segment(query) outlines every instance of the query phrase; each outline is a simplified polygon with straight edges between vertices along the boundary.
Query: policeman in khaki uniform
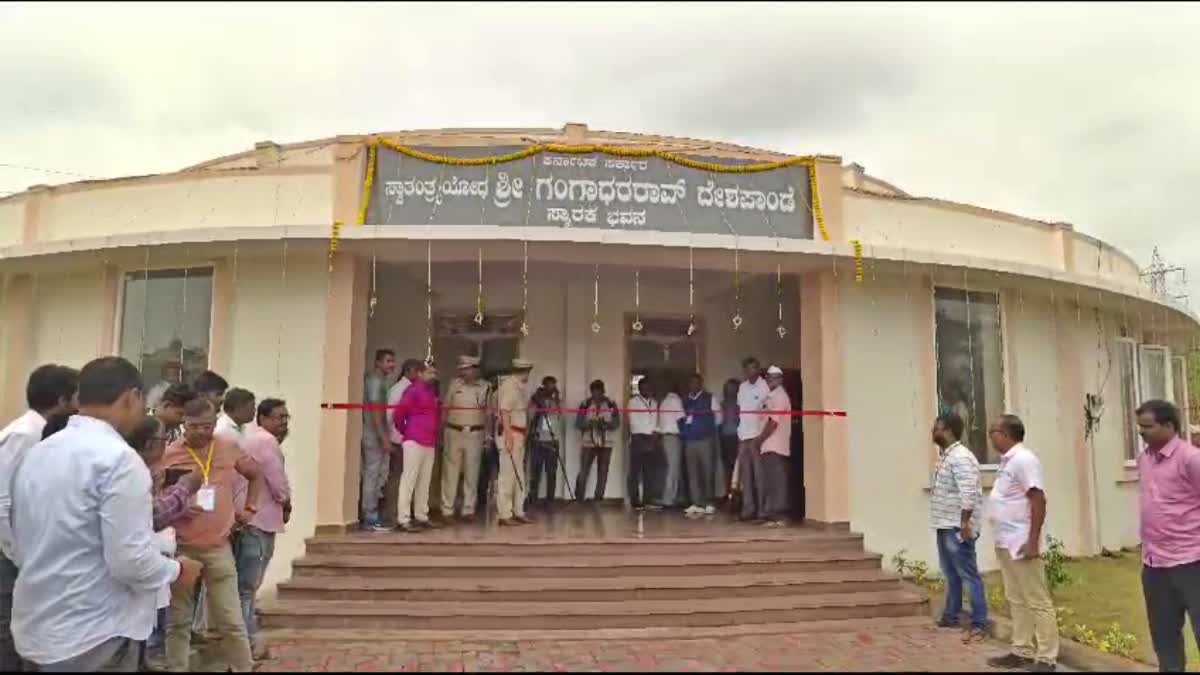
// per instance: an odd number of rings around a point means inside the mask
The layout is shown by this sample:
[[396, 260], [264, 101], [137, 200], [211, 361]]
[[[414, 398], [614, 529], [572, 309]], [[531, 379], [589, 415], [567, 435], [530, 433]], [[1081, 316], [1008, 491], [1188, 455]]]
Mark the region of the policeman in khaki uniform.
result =
[[474, 518], [478, 482], [482, 458], [488, 390], [487, 383], [480, 379], [479, 358], [463, 356], [458, 361], [459, 376], [452, 381], [447, 392], [446, 404], [449, 408], [445, 418], [445, 434], [444, 461], [442, 470], [441, 509], [445, 519], [452, 518], [458, 491], [459, 476], [463, 476], [463, 504], [461, 514], [463, 520], [469, 521]]
[[528, 429], [528, 384], [532, 363], [523, 359], [513, 359], [513, 373], [502, 380], [497, 390], [497, 401], [499, 425], [496, 435], [496, 442], [499, 453], [498, 492], [497, 505], [499, 516], [499, 524], [507, 526], [532, 523], [524, 513], [527, 480], [525, 454]]

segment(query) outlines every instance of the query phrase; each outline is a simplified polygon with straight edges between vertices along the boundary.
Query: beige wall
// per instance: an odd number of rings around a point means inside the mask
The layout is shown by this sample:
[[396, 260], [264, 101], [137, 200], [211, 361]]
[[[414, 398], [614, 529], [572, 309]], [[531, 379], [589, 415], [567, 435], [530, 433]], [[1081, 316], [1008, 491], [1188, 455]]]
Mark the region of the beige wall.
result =
[[[1101, 546], [1113, 549], [1138, 544], [1135, 473], [1125, 468], [1119, 371], [1115, 362], [1109, 364], [1112, 341], [1119, 333], [1122, 312], [1112, 305], [1103, 307], [1098, 321], [1094, 305], [1077, 311], [1072, 299], [1056, 296], [1057, 313], [1045, 288], [1019, 291], [1009, 288], [1003, 294], [1007, 410], [1022, 416], [1027, 428], [1027, 445], [1038, 452], [1043, 464], [1049, 507], [1047, 532], [1063, 541], [1070, 554], [1097, 554]], [[910, 276], [880, 276], [874, 282], [859, 284], [844, 278], [847, 366], [847, 402], [851, 474], [850, 485], [851, 527], [865, 534], [867, 547], [888, 557], [905, 548], [909, 557], [924, 560], [936, 569], [936, 550], [928, 525], [928, 491], [934, 453], [928, 435], [937, 404], [927, 384], [934, 372], [932, 332], [933, 310], [928, 273], [914, 271]], [[1083, 444], [1084, 393], [1101, 393], [1106, 404], [1093, 442]], [[985, 525], [979, 548], [981, 565], [988, 570], [995, 567], [991, 529]], [[938, 285], [954, 285], [952, 275], [938, 275]], [[1093, 452], [1096, 478], [1092, 478]]]
[[[536, 385], [544, 375], [555, 375], [567, 404], [573, 406], [586, 397], [589, 382], [602, 378], [611, 397], [623, 404], [625, 375], [624, 312], [633, 310], [633, 271], [603, 266], [601, 273], [601, 333], [591, 333], [593, 286], [590, 267], [583, 273], [563, 267], [548, 270], [544, 263], [532, 267], [529, 301], [531, 334], [523, 342], [522, 353], [536, 364], [530, 380]], [[794, 282], [789, 281], [785, 319], [789, 334], [784, 340], [775, 333], [777, 311], [769, 278], [761, 277], [746, 286], [743, 313], [746, 323], [741, 333], [734, 333], [730, 324], [729, 275], [704, 275], [697, 291], [697, 314], [705, 324], [706, 350], [701, 364], [710, 390], [718, 391], [724, 379], [737, 376], [743, 356], [756, 355], [765, 363], [778, 363], [782, 368], [799, 366], [797, 313]], [[368, 329], [367, 363], [376, 348], [395, 348], [399, 359], [425, 357], [424, 266], [403, 268], [381, 267], [379, 275], [378, 310]], [[679, 281], [664, 281], [663, 272], [643, 272], [641, 291], [642, 315], [687, 316], [686, 269], [665, 274]], [[435, 315], [440, 308], [471, 313], [475, 305], [476, 285], [471, 267], [455, 266], [453, 272], [434, 266]], [[520, 276], [492, 271], [500, 279], [486, 284], [486, 306], [494, 313], [520, 310]], [[607, 492], [610, 497], [624, 497], [625, 454], [614, 452]], [[579, 466], [578, 434], [568, 433], [565, 457], [571, 481]], [[560, 495], [567, 496], [560, 477]]]
[[0, 201], [0, 247], [8, 246], [21, 243], [23, 236], [23, 227], [25, 208], [23, 199], [9, 199]]
[[258, 401], [271, 396], [287, 401], [291, 419], [289, 436], [283, 445], [288, 475], [293, 489], [293, 514], [286, 533], [276, 540], [276, 554], [267, 573], [265, 584], [269, 587], [290, 576], [290, 561], [303, 553], [304, 540], [313, 534], [316, 518], [320, 414], [329, 414], [320, 411], [324, 320], [323, 313], [313, 310], [323, 305], [326, 292], [326, 267], [323, 256], [289, 255], [286, 288], [281, 281], [281, 258], [244, 259], [239, 262], [238, 282], [232, 290], [232, 306], [229, 312], [229, 366], [223, 374], [232, 386], [244, 387], [255, 393]]
[[183, 180], [130, 182], [112, 186], [51, 193], [46, 212], [38, 224], [38, 239], [42, 241], [160, 231], [174, 231], [195, 228], [268, 226], [297, 224], [318, 225], [330, 221], [331, 185], [328, 174], [321, 172], [256, 176], [251, 174]]

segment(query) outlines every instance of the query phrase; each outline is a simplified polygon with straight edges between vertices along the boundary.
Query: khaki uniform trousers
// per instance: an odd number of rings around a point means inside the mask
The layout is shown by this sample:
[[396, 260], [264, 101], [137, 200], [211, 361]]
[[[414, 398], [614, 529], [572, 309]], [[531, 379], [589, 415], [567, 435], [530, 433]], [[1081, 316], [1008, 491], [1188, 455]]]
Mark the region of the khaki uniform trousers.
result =
[[1013, 622], [1012, 641], [1012, 653], [1030, 659], [1052, 664], [1056, 662], [1059, 649], [1059, 637], [1057, 628], [1056, 611], [1046, 583], [1043, 560], [1039, 558], [1030, 560], [1014, 560], [1008, 550], [997, 547], [996, 556], [999, 563]]
[[441, 511], [443, 516], [452, 517], [458, 493], [459, 478], [462, 477], [463, 493], [463, 501], [461, 513], [464, 517], [473, 515], [476, 509], [478, 482], [481, 464], [484, 435], [484, 430], [469, 431], [447, 428], [446, 432], [443, 459], [441, 491]]
[[506, 440], [503, 435], [497, 435], [496, 440], [499, 455], [498, 460], [499, 464], [497, 493], [497, 508], [500, 519], [508, 519], [514, 516], [525, 517], [525, 507], [527, 479], [525, 455], [526, 433], [514, 431], [510, 435], [511, 447], [506, 446]]

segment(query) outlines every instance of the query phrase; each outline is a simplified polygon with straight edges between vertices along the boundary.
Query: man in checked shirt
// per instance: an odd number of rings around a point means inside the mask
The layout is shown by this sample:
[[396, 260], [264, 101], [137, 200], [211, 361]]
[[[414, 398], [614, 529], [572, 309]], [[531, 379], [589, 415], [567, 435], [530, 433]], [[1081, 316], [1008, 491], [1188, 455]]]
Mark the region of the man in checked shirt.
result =
[[935, 531], [940, 564], [946, 581], [946, 599], [944, 612], [937, 626], [944, 628], [959, 628], [964, 585], [969, 595], [972, 612], [971, 622], [963, 641], [981, 641], [985, 638], [988, 619], [984, 586], [978, 571], [975, 545], [979, 535], [979, 520], [982, 508], [982, 489], [979, 464], [975, 455], [960, 442], [965, 424], [959, 415], [949, 412], [939, 416], [934, 423], [932, 437], [939, 450], [939, 457], [932, 480], [930, 507], [930, 524]]

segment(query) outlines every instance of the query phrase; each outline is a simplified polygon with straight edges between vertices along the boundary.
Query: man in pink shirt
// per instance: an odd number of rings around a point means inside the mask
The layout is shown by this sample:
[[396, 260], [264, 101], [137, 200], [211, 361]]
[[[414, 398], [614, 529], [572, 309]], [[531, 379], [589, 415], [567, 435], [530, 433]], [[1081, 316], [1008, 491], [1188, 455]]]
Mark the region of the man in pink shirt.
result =
[[767, 527], [782, 527], [786, 525], [785, 519], [788, 508], [788, 476], [791, 433], [791, 399], [782, 385], [784, 372], [776, 366], [772, 366], [765, 371], [769, 392], [765, 405], [766, 421], [762, 431], [755, 441], [758, 451], [753, 462], [746, 468], [753, 472], [752, 484], [756, 486], [755, 490], [745, 492], [744, 499], [757, 499], [757, 512]]
[[429, 520], [428, 500], [439, 427], [439, 402], [434, 382], [437, 376], [437, 369], [432, 365], [421, 364], [416, 373], [417, 379], [404, 391], [394, 415], [394, 425], [403, 437], [403, 458], [398, 500], [398, 529], [407, 532], [417, 532], [438, 527]]
[[[283, 532], [291, 514], [291, 494], [281, 444], [287, 436], [290, 417], [285, 401], [268, 397], [260, 402], [256, 411], [257, 426], [248, 426], [241, 442], [243, 453], [259, 465], [266, 486], [257, 495], [256, 510], [249, 522], [235, 531], [232, 540], [238, 578], [238, 587], [243, 617], [255, 660], [268, 657], [266, 643], [259, 639], [255, 609], [255, 597], [274, 552], [276, 535]], [[244, 509], [247, 483], [241, 480], [241, 485], [235, 491], [235, 500], [238, 510]]]
[[1161, 672], [1184, 672], [1186, 667], [1185, 642], [1183, 631], [1185, 614], [1190, 615], [1196, 639], [1200, 645], [1200, 550], [1200, 450], [1180, 437], [1181, 425], [1179, 410], [1172, 404], [1161, 399], [1144, 402], [1137, 410], [1139, 432], [1147, 447], [1138, 457], [1140, 484], [1140, 531], [1143, 555], [1143, 589], [1152, 640]]

